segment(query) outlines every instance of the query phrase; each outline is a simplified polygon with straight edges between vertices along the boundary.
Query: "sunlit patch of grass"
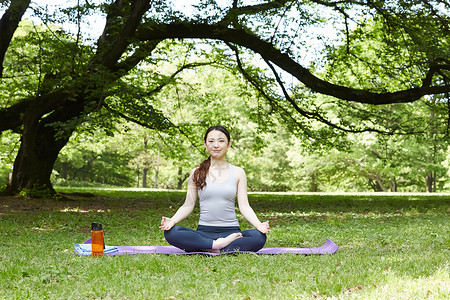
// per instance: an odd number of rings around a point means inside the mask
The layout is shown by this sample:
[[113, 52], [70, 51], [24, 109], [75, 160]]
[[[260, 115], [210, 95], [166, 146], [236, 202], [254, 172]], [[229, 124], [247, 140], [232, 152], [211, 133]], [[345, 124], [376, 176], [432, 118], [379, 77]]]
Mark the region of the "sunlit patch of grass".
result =
[[93, 210], [88, 210], [77, 208], [79, 207], [73, 208], [68, 207], [60, 210], [58, 211], [62, 212], [69, 212], [84, 213], [88, 213], [92, 211]]

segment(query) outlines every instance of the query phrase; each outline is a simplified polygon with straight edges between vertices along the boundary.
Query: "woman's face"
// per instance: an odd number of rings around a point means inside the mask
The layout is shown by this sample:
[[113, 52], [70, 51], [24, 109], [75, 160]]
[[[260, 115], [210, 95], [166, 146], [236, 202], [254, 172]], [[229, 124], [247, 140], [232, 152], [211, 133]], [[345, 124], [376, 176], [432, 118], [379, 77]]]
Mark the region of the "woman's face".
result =
[[223, 158], [226, 154], [227, 149], [231, 146], [231, 141], [228, 141], [228, 140], [226, 136], [223, 132], [216, 130], [212, 130], [214, 131], [209, 132], [205, 141], [204, 144], [211, 157], [214, 158], [218, 159], [219, 158]]

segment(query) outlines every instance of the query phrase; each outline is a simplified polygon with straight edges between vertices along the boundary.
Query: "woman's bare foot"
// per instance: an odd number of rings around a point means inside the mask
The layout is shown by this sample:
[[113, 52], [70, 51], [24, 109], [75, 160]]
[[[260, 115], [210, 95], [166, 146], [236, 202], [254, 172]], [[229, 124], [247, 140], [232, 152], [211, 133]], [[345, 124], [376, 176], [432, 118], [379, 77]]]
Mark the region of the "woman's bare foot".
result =
[[218, 250], [222, 249], [226, 247], [232, 242], [237, 239], [242, 237], [242, 235], [239, 231], [239, 233], [234, 233], [224, 238], [220, 238], [216, 240], [213, 241], [212, 250]]

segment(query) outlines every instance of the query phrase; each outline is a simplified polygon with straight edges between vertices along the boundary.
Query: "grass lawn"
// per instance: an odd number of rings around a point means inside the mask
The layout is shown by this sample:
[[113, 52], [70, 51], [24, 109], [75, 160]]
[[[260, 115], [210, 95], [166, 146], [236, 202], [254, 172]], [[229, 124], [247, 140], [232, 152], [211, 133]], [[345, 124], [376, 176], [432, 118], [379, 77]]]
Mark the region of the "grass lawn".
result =
[[[214, 257], [195, 255], [184, 256], [166, 255], [136, 255], [94, 258], [74, 255], [73, 246], [89, 238], [91, 221], [102, 222], [105, 232], [106, 245], [167, 245], [158, 226], [162, 215], [171, 216], [184, 200], [184, 192], [140, 190], [82, 189], [60, 189], [65, 192], [82, 191], [95, 193], [95, 197], [72, 196], [64, 200], [0, 197], [0, 299], [315, 299], [450, 299], [450, 195], [394, 194], [249, 194], [250, 202], [262, 221], [269, 220], [272, 228], [266, 246], [316, 247], [321, 245], [329, 238], [341, 247], [336, 254], [319, 256], [238, 254]], [[198, 208], [182, 225], [195, 228], [198, 217]], [[242, 229], [250, 228], [246, 220], [241, 220]]]

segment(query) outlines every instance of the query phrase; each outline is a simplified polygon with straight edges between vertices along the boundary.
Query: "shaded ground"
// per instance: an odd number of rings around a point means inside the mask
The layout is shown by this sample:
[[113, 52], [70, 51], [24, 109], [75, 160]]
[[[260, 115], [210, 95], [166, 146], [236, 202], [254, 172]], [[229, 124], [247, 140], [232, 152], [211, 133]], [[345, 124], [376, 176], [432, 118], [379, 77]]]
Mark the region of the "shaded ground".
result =
[[102, 198], [98, 199], [78, 197], [74, 197], [72, 196], [63, 200], [47, 199], [33, 199], [14, 196], [10, 196], [6, 197], [0, 197], [0, 215], [15, 212], [19, 212], [32, 214], [40, 211], [51, 210], [61, 210], [69, 208], [76, 208], [88, 211], [92, 209], [96, 209], [103, 208], [107, 209], [110, 205]]
[[[303, 212], [328, 213], [356, 213], [362, 215], [369, 214], [387, 215], [385, 214], [401, 215], [405, 213], [414, 214], [432, 213], [435, 209], [450, 215], [450, 196], [436, 195], [399, 195], [393, 194], [389, 196], [374, 194], [365, 195], [351, 194], [344, 195], [322, 194], [280, 194], [267, 196], [263, 194], [250, 194], [249, 199], [256, 212], [270, 215], [274, 219], [288, 213], [301, 218]], [[81, 212], [85, 211], [110, 209], [115, 210], [137, 210], [149, 208], [155, 210], [174, 211], [183, 203], [185, 194], [181, 191], [175, 192], [129, 192], [121, 193], [115, 192], [108, 194], [108, 191], [102, 192], [96, 191], [96, 194], [88, 193], [64, 193], [57, 199], [39, 198], [30, 198], [15, 196], [0, 196], [0, 215], [13, 212], [32, 213], [48, 210], [77, 210]]]
[[15, 212], [27, 213], [32, 214], [41, 211], [50, 210], [77, 210], [81, 212], [88, 212], [92, 210], [101, 210], [112, 209], [116, 210], [127, 209], [135, 209], [137, 210], [147, 208], [158, 209], [166, 203], [169, 205], [174, 204], [173, 201], [177, 203], [183, 199], [162, 199], [158, 197], [152, 198], [142, 197], [144, 198], [113, 197], [90, 195], [75, 194], [65, 194], [58, 199], [40, 198], [30, 198], [15, 196], [0, 196], [0, 215]]

